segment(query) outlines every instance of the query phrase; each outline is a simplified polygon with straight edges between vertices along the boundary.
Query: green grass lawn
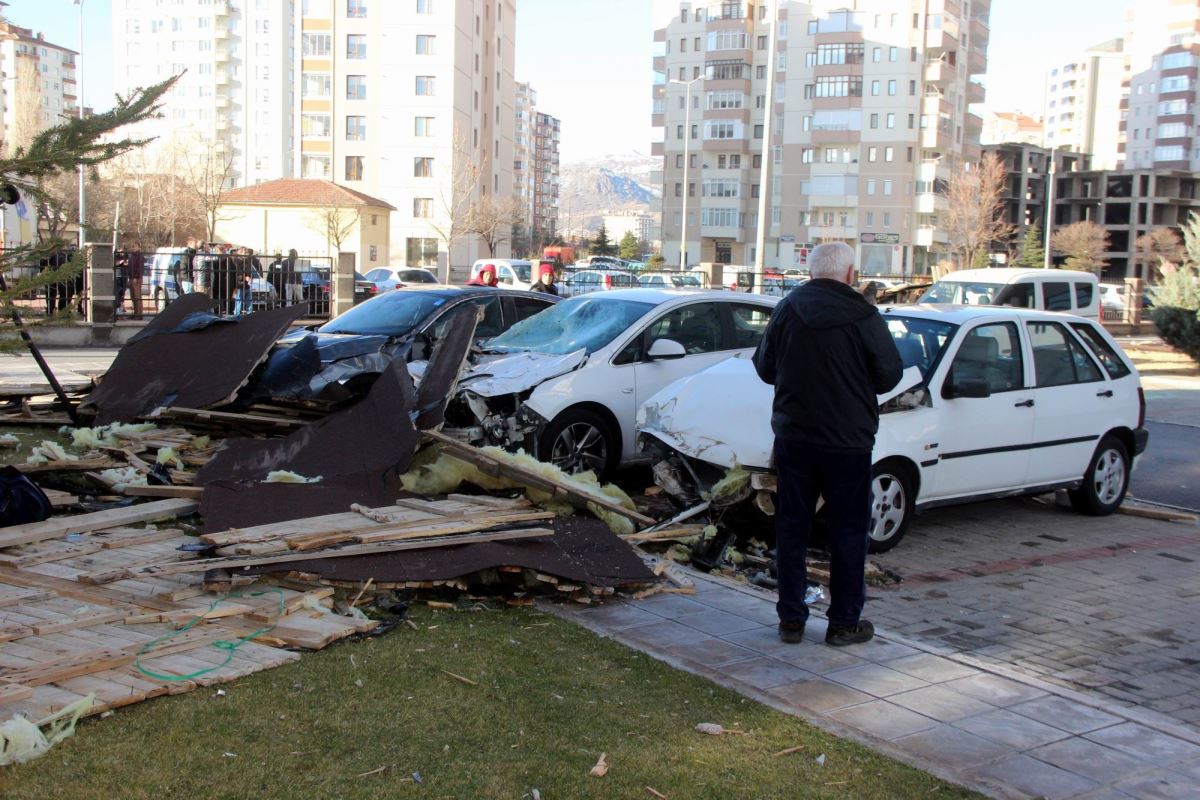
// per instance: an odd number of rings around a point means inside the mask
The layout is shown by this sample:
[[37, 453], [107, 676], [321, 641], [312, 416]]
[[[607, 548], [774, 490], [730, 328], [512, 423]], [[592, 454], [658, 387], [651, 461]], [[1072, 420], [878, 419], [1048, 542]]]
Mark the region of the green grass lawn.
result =
[[[523, 798], [537, 790], [545, 800], [568, 798], [649, 798], [648, 785], [670, 798], [969, 797], [969, 792], [820, 731], [807, 724], [551, 616], [531, 610], [440, 612], [421, 608], [413, 613], [418, 631], [403, 626], [382, 637], [328, 648], [289, 665], [228, 684], [174, 697], [151, 700], [81, 724], [75, 735], [29, 765], [0, 769], [0, 796], [7, 798], [155, 798]], [[715, 722], [747, 734], [713, 737], [693, 731], [699, 722]], [[604, 778], [587, 775], [603, 751], [611, 768]], [[471, 686], [444, 673], [445, 669], [478, 683]], [[801, 750], [779, 758], [771, 754], [794, 746]]]

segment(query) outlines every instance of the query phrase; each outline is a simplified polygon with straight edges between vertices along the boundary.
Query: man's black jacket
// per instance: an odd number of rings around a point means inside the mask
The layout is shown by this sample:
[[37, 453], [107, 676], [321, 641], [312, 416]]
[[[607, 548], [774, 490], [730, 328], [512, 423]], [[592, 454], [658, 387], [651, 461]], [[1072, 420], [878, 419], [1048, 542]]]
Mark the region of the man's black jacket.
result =
[[881, 314], [849, 285], [827, 279], [815, 279], [792, 291], [775, 310], [753, 360], [761, 380], [776, 387], [771, 424], [777, 438], [822, 449], [845, 452], [871, 452], [878, 427], [877, 395], [893, 389], [902, 378], [902, 361]]

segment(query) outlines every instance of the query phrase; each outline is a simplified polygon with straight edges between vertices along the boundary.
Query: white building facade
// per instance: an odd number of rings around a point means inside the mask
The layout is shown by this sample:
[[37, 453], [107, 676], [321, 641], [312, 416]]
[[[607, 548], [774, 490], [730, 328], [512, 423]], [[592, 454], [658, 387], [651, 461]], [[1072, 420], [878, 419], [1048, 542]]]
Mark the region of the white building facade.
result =
[[1119, 158], [1121, 114], [1125, 59], [1122, 39], [1115, 39], [1090, 48], [1081, 58], [1061, 64], [1051, 69], [1047, 77], [1043, 123], [1043, 146], [1092, 155], [1093, 169], [1115, 169]]
[[0, 93], [0, 141], [6, 151], [25, 144], [37, 133], [60, 122], [64, 116], [73, 116], [78, 113], [76, 79], [77, 54], [74, 50], [46, 41], [40, 33], [0, 20], [0, 77], [3, 81]]

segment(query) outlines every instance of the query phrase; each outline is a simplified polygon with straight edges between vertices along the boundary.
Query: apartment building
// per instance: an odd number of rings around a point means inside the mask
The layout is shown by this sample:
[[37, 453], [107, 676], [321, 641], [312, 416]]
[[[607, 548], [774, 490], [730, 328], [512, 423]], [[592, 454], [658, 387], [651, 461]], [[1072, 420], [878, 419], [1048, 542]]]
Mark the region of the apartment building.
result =
[[534, 173], [535, 133], [537, 94], [529, 83], [519, 82], [515, 85], [514, 106], [515, 115], [514, 134], [513, 195], [519, 206], [520, 218], [516, 226], [518, 239], [524, 247], [531, 249], [535, 247], [533, 240], [534, 214]]
[[627, 233], [633, 233], [639, 242], [650, 244], [654, 239], [654, 219], [651, 214], [635, 212], [630, 212], [623, 214], [604, 215], [603, 221], [609, 241], [619, 243]]
[[1127, 32], [1125, 47], [1127, 56], [1121, 126], [1122, 166], [1126, 169], [1166, 169], [1200, 171], [1200, 143], [1197, 139], [1196, 105], [1197, 101], [1197, 68], [1200, 63], [1200, 0], [1138, 0], [1130, 4], [1126, 14]]
[[[865, 274], [921, 273], [941, 258], [947, 236], [937, 223], [947, 204], [940, 192], [956, 159], [978, 158], [982, 120], [968, 109], [983, 100], [984, 89], [973, 77], [985, 72], [990, 0], [860, 0], [851, 11], [842, 0], [778, 0], [778, 20], [768, 20], [768, 4], [753, 2], [683, 2], [655, 33], [653, 120], [663, 139], [652, 144], [652, 152], [664, 158], [663, 253], [669, 263], [679, 264], [685, 239], [687, 263], [754, 264], [759, 192], [768, 192], [764, 266], [776, 268], [804, 268], [807, 250], [817, 242], [837, 240], [854, 246]], [[775, 67], [772, 128], [764, 131], [768, 70]], [[764, 136], [770, 179], [761, 187]], [[776, 64], [766, 63], [771, 35], [777, 40]]]
[[149, 168], [164, 170], [205, 169], [226, 176], [226, 185], [236, 186], [291, 176], [296, 139], [294, 117], [296, 41], [294, 0], [255, 2], [230, 0], [112, 0], [113, 80], [117, 92], [124, 94], [182, 73], [182, 77], [164, 99], [161, 119], [146, 121], [136, 134], [156, 138], [143, 156]]
[[6, 153], [25, 144], [37, 133], [58, 123], [63, 117], [77, 115], [76, 51], [46, 41], [43, 35], [0, 19], [0, 145]]
[[1020, 143], [1041, 145], [1043, 138], [1043, 125], [1041, 119], [1018, 112], [985, 111], [982, 116], [981, 144], [985, 146], [1006, 143]]
[[[465, 281], [472, 261], [488, 254], [480, 239], [465, 230], [469, 208], [481, 195], [513, 196], [515, 104], [515, 3], [511, 0], [417, 0], [389, 3], [360, 0], [305, 0], [301, 4], [300, 93], [298, 170], [301, 177], [328, 178], [389, 202], [400, 210], [391, 216], [391, 263], [439, 268], [442, 280]], [[507, 242], [496, 255], [508, 255]]]
[[1017, 251], [1030, 225], [1037, 224], [1040, 236], [1044, 234], [1047, 225], [1046, 206], [1050, 160], [1053, 152], [1054, 172], [1060, 179], [1071, 173], [1093, 169], [1090, 155], [1066, 150], [1044, 148], [1033, 144], [1010, 141], [993, 145], [984, 144], [983, 152], [994, 154], [1005, 168], [1005, 181], [1002, 191], [1004, 206], [1004, 217], [1014, 228], [1009, 241], [993, 243], [993, 249]]
[[1088, 49], [1080, 58], [1055, 66], [1047, 75], [1043, 125], [1045, 146], [1090, 154], [1096, 169], [1116, 169], [1118, 161], [1125, 58], [1122, 39], [1113, 39]]
[[559, 149], [561, 130], [561, 120], [550, 115], [539, 111], [535, 112], [534, 131], [532, 201], [532, 232], [535, 246], [554, 240], [557, 234], [558, 222], [560, 162]]

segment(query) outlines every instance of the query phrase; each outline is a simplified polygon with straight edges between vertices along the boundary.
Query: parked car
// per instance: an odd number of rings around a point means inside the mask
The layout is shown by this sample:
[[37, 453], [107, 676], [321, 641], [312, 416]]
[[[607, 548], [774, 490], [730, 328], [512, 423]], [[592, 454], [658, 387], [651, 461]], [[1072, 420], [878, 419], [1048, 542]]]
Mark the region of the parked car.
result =
[[477, 278], [484, 265], [490, 264], [495, 267], [498, 282], [501, 287], [506, 288], [527, 290], [531, 288], [536, 279], [533, 275], [533, 265], [529, 260], [510, 259], [480, 259], [474, 262], [470, 275], [471, 279]]
[[675, 271], [663, 271], [659, 272], [650, 272], [639, 274], [637, 278], [638, 285], [644, 288], [667, 288], [690, 289], [700, 289], [704, 288], [703, 282], [700, 275], [691, 272]]
[[567, 272], [563, 281], [567, 295], [572, 296], [598, 291], [634, 288], [639, 286], [638, 277], [628, 272], [605, 269], [586, 269]]
[[[870, 534], [871, 552], [887, 551], [901, 541], [915, 512], [943, 505], [1067, 489], [1074, 508], [1085, 514], [1107, 515], [1121, 506], [1136, 459], [1147, 446], [1144, 397], [1134, 365], [1098, 322], [1068, 314], [1016, 309], [925, 305], [891, 307], [883, 312], [907, 370], [896, 390], [879, 398], [882, 417], [874, 451], [874, 495]], [[639, 412], [639, 444], [656, 459], [655, 474], [663, 488], [676, 493], [702, 489], [691, 476], [714, 482], [736, 464], [758, 473], [771, 472], [773, 436], [770, 424], [773, 389], [760, 381], [749, 358], [732, 359], [671, 385], [649, 400]], [[760, 474], [751, 484], [767, 485]]]
[[1069, 270], [1049, 269], [994, 268], [962, 270], [950, 273], [937, 281], [920, 297], [919, 303], [1009, 306], [1068, 312], [1093, 319], [1100, 318], [1100, 294], [1097, 277], [1091, 273]]
[[480, 362], [464, 375], [447, 412], [447, 432], [469, 442], [525, 449], [569, 472], [592, 471], [604, 478], [618, 466], [641, 458], [634, 444], [635, 413], [639, 405], [667, 384], [740, 353], [748, 354], [757, 346], [777, 299], [732, 293], [648, 289], [628, 289], [574, 296], [487, 342]]
[[407, 288], [381, 293], [317, 328], [296, 330], [281, 338], [270, 352], [266, 363], [245, 396], [254, 399], [268, 398], [338, 402], [363, 394], [392, 359], [403, 357], [411, 362], [425, 360], [455, 314], [470, 309], [483, 307], [484, 314], [476, 329], [477, 342], [498, 335], [519, 322], [557, 303], [560, 299], [550, 295], [476, 287], [439, 286], [426, 288]]
[[379, 290], [375, 283], [359, 273], [355, 271], [354, 300], [354, 305], [375, 297]]
[[427, 269], [423, 268], [400, 266], [402, 267], [382, 267], [373, 269], [366, 274], [365, 279], [374, 283], [379, 291], [385, 291], [410, 285], [435, 285], [439, 283], [435, 274]]
[[[194, 254], [190, 272], [182, 267], [186, 248], [160, 248], [148, 257], [145, 267], [143, 295], [149, 295], [154, 312], [160, 311], [183, 294], [195, 292], [205, 292], [211, 295], [232, 298], [233, 288], [230, 281], [236, 278], [236, 270], [228, 266], [223, 274], [217, 256], [203, 253]], [[271, 307], [278, 301], [279, 297], [275, 289], [259, 270], [251, 267], [250, 300], [249, 310], [256, 311]]]

